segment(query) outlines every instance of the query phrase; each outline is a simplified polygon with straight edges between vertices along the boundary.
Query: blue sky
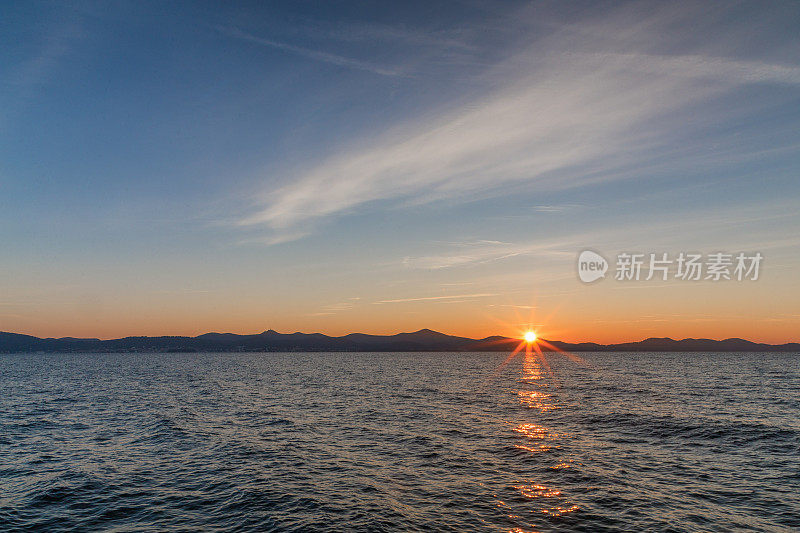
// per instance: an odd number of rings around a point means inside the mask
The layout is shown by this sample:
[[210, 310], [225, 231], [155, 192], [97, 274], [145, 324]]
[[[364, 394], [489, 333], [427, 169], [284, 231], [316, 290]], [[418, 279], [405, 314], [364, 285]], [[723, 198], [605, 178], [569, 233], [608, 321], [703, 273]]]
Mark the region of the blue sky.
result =
[[[662, 3], [384, 2], [159, 3], [155, 2], [70, 3], [22, 2], [0, 6], [0, 240], [2, 244], [0, 329], [40, 334], [113, 335], [274, 329], [384, 332], [417, 327], [485, 333], [514, 321], [498, 310], [501, 306], [534, 307], [529, 301], [573, 295], [553, 332], [579, 337], [591, 334], [612, 288], [591, 289], [576, 285], [572, 262], [583, 246], [604, 251], [761, 250], [774, 268], [757, 289], [701, 287], [682, 301], [711, 290], [692, 311], [704, 316], [735, 308], [757, 309], [761, 325], [741, 335], [783, 340], [796, 325], [799, 311], [786, 294], [798, 295], [800, 128], [800, 7], [795, 3]], [[659, 309], [661, 288], [645, 287], [619, 301], [613, 318], [623, 324], [643, 315], [654, 319], [618, 336], [636, 337], [660, 329], [681, 307]], [[733, 314], [708, 336], [738, 332], [743, 314]], [[691, 314], [674, 327], [677, 333], [693, 334]]]

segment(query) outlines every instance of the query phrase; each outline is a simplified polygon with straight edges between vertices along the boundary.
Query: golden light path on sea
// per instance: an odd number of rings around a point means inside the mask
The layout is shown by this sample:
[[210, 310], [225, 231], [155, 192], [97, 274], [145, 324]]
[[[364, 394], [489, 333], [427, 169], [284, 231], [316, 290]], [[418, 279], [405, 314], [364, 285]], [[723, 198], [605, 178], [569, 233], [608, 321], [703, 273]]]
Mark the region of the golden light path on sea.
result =
[[[520, 405], [543, 414], [559, 408], [558, 401], [549, 383], [544, 379], [546, 374], [553, 374], [545, 354], [549, 352], [556, 352], [582, 365], [587, 364], [583, 359], [542, 338], [540, 333], [546, 326], [542, 324], [536, 324], [539, 329], [533, 328], [534, 320], [532, 315], [529, 321], [523, 322], [523, 328], [517, 327], [519, 341], [495, 371], [495, 375], [518, 355], [522, 358], [522, 375], [519, 381], [521, 388], [516, 391]], [[580, 508], [559, 490], [539, 480], [522, 477], [512, 485], [519, 496], [530, 503], [537, 502], [533, 509], [515, 506], [505, 501], [498, 501], [497, 505], [505, 510], [511, 520], [524, 520], [523, 515], [543, 514], [553, 518], [576, 512]], [[523, 441], [514, 445], [517, 449], [533, 454], [541, 454], [561, 447], [560, 441], [570, 436], [566, 433], [553, 431], [539, 423], [530, 420], [521, 423], [514, 422], [513, 432]], [[560, 459], [549, 468], [556, 470], [570, 467], [571, 460]], [[529, 531], [517, 528], [510, 531]], [[497, 342], [509, 342], [508, 338]], [[539, 521], [534, 519], [530, 526]]]

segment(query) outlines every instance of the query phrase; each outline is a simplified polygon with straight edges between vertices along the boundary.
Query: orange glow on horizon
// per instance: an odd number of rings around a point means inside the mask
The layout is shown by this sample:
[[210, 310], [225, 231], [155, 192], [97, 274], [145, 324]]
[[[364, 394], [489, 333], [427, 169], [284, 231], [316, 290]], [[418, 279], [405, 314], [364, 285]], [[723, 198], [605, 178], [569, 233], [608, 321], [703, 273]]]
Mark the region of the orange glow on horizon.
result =
[[466, 303], [447, 305], [439, 303], [414, 303], [378, 306], [367, 303], [356, 303], [346, 309], [320, 312], [318, 304], [291, 302], [279, 305], [268, 298], [245, 295], [232, 302], [205, 292], [181, 294], [151, 294], [145, 292], [133, 299], [117, 293], [118, 300], [102, 294], [95, 300], [70, 293], [54, 303], [26, 301], [24, 294], [11, 294], [20, 304], [0, 302], [0, 330], [45, 338], [76, 337], [111, 339], [129, 336], [195, 336], [210, 332], [254, 334], [270, 329], [283, 333], [302, 332], [339, 336], [354, 333], [389, 335], [428, 328], [446, 334], [482, 340], [488, 345], [522, 342], [527, 331], [535, 331], [537, 344], [549, 352], [544, 342], [593, 342], [604, 344], [640, 341], [652, 337], [724, 339], [738, 337], [752, 341], [779, 344], [798, 341], [796, 301], [787, 290], [767, 306], [764, 300], [771, 292], [759, 300], [749, 292], [737, 298], [726, 296], [724, 309], [708, 295], [708, 305], [688, 310], [683, 303], [671, 303], [673, 298], [686, 297], [681, 291], [663, 291], [658, 300], [630, 301], [650, 291], [618, 290], [604, 296], [604, 306], [594, 305], [594, 299], [575, 302], [561, 297], [508, 298], [491, 305]]

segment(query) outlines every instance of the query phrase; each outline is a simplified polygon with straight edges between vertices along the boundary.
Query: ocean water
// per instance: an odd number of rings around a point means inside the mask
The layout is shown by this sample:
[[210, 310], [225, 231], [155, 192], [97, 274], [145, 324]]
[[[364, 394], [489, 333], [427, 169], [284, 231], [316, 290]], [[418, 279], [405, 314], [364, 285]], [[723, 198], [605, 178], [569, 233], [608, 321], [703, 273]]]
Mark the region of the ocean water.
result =
[[0, 354], [0, 530], [236, 531], [800, 531], [800, 354], [584, 353], [577, 362], [555, 353], [543, 359], [521, 354], [504, 364], [507, 353], [296, 353], [148, 354]]

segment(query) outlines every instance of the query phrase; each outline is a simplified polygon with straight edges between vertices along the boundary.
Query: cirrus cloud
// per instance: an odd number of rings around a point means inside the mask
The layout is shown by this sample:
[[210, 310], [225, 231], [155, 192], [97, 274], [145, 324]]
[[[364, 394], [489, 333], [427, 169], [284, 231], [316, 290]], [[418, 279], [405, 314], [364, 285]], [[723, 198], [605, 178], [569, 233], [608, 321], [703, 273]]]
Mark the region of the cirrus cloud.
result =
[[391, 206], [428, 203], [440, 200], [469, 200], [502, 194], [511, 186], [524, 186], [532, 190], [555, 190], [630, 177], [630, 170], [676, 153], [675, 139], [680, 137], [680, 125], [673, 118], [699, 104], [748, 84], [800, 84], [800, 67], [698, 53], [675, 55], [653, 53], [653, 45], [643, 46], [640, 34], [625, 43], [625, 32], [606, 22], [603, 34], [615, 36], [607, 51], [597, 51], [597, 31], [584, 41], [575, 38], [574, 27], [567, 36], [558, 34], [529, 46], [491, 71], [499, 88], [452, 111], [398, 125], [376, 139], [367, 140], [322, 161], [267, 193], [254, 212], [238, 222], [242, 226], [262, 226], [270, 232], [266, 242], [282, 242], [308, 234], [319, 221], [383, 202]]

